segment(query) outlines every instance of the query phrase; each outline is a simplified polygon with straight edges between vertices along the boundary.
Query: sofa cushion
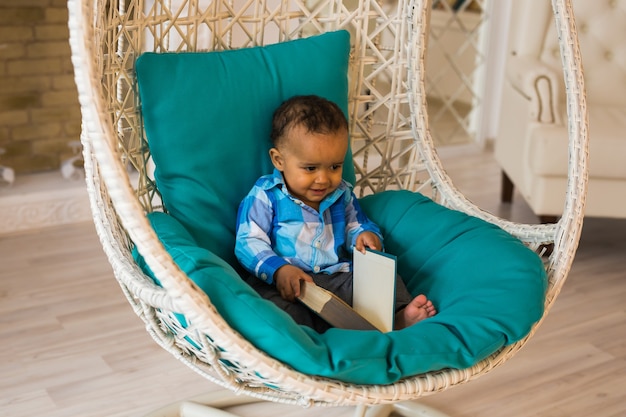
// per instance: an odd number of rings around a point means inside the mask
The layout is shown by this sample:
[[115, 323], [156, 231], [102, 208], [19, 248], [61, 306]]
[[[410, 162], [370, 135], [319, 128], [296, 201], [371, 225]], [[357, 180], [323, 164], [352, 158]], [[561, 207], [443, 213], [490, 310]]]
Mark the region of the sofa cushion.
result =
[[[589, 178], [626, 180], [626, 164], [624, 158], [626, 151], [626, 108], [598, 105], [589, 107], [589, 134], [591, 139], [589, 143]], [[567, 128], [564, 126], [538, 124], [530, 128], [527, 161], [533, 173], [540, 176], [567, 177], [568, 151]]]

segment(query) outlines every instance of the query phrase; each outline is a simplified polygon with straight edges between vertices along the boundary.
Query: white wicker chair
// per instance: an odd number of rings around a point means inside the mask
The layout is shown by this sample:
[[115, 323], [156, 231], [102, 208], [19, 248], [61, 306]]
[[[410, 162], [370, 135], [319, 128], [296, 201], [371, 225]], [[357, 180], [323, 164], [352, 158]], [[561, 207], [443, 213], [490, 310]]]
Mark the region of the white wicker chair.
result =
[[[409, 189], [427, 194], [442, 204], [497, 224], [536, 250], [550, 243], [555, 248], [545, 263], [549, 279], [546, 313], [550, 310], [568, 274], [579, 241], [586, 190], [587, 164], [587, 120], [582, 70], [571, 6], [568, 0], [553, 0], [561, 47], [568, 97], [570, 149], [568, 197], [562, 218], [554, 225], [515, 224], [480, 210], [455, 189], [439, 160], [429, 133], [423, 82], [430, 1], [417, 0], [378, 1], [374, 0], [334, 1], [330, 0], [235, 2], [228, 0], [174, 2], [169, 0], [69, 0], [72, 55], [83, 118], [83, 142], [87, 182], [96, 229], [123, 291], [156, 342], [202, 376], [238, 394], [244, 393], [253, 398], [298, 405], [357, 405], [358, 413], [371, 404], [383, 407], [441, 391], [479, 377], [512, 357], [535, 332], [539, 322], [524, 340], [505, 347], [469, 369], [451, 369], [414, 376], [389, 385], [358, 385], [302, 374], [260, 352], [227, 325], [206, 296], [181, 272], [161, 245], [144, 214], [157, 209], [158, 191], [147, 169], [149, 156], [139, 117], [134, 72], [135, 59], [144, 50], [218, 50], [273, 43], [343, 28], [351, 30], [353, 43], [350, 74], [350, 117], [358, 189], [363, 195], [389, 188]], [[183, 328], [175, 336], [164, 328], [162, 310], [181, 311], [193, 318], [194, 328], [185, 330], [210, 335], [211, 344], [200, 348], [185, 342]], [[139, 270], [130, 253], [135, 244], [164, 287], [158, 287]], [[395, 408], [397, 412], [424, 413], [414, 402]], [[219, 406], [233, 404], [220, 393], [214, 398]]]

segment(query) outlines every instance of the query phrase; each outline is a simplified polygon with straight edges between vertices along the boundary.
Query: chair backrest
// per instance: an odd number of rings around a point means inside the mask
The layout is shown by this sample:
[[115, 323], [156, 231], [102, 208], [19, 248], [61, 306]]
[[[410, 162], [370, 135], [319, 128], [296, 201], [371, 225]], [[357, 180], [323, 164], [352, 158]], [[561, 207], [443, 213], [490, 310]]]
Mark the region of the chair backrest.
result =
[[[600, 2], [592, 2], [584, 0], [573, 0], [573, 6], [584, 67], [588, 101], [606, 105], [626, 106], [626, 41], [626, 3], [615, 0]], [[520, 55], [529, 55], [541, 60], [557, 73], [562, 71], [559, 41], [556, 33], [550, 3], [530, 0], [513, 1], [511, 50]]]

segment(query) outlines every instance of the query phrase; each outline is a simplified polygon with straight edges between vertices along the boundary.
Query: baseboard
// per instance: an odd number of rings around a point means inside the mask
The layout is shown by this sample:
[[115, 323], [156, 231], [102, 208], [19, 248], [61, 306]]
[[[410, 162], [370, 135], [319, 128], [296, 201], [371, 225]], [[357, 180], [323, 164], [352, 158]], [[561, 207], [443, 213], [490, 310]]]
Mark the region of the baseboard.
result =
[[59, 171], [47, 172], [47, 173], [16, 176], [14, 184], [0, 184], [0, 235], [78, 222], [88, 221], [92, 218], [84, 179], [64, 179]]

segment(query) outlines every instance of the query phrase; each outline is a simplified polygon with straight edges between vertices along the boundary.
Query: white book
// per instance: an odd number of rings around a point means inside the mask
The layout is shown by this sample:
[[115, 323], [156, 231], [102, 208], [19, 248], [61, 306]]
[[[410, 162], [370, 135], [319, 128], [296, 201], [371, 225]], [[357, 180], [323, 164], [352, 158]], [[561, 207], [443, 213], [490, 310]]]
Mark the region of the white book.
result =
[[309, 282], [302, 282], [299, 300], [335, 327], [360, 330], [378, 330], [382, 332], [387, 332], [393, 330], [395, 311], [395, 293], [396, 259], [393, 255], [386, 254], [381, 252], [369, 250], [364, 254], [355, 250], [353, 260], [353, 306], [351, 307], [336, 296], [330, 292]]
[[395, 311], [396, 256], [368, 249], [365, 253], [354, 250], [353, 265], [353, 309], [382, 332], [393, 331]]

